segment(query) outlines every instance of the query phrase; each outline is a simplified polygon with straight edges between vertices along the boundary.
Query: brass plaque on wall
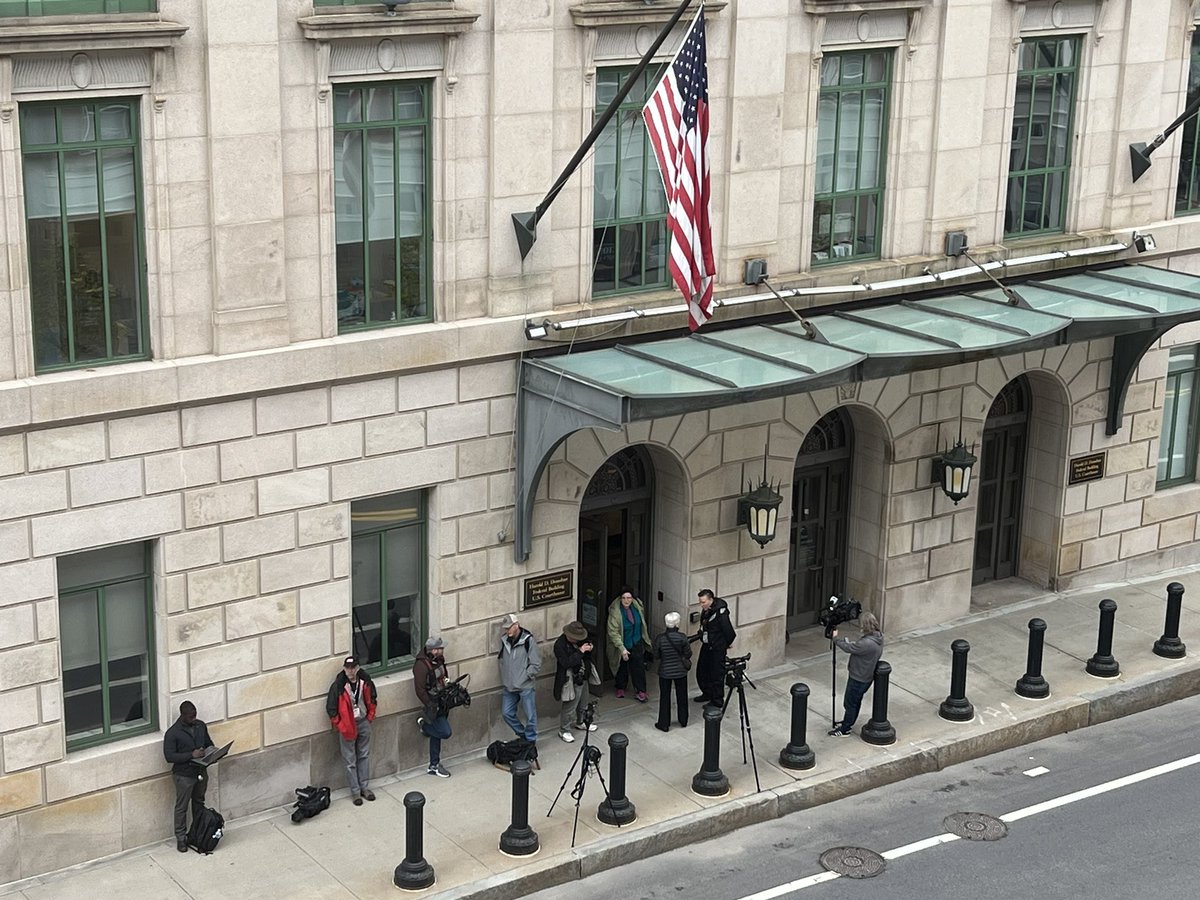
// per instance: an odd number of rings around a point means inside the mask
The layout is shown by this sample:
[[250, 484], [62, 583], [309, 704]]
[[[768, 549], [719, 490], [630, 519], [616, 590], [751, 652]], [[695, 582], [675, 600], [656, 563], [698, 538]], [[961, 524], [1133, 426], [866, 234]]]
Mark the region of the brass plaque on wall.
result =
[[1070, 459], [1069, 476], [1068, 483], [1072, 485], [1104, 478], [1106, 452], [1101, 452]]
[[524, 610], [540, 606], [573, 599], [573, 570], [567, 570], [527, 579], [524, 584]]

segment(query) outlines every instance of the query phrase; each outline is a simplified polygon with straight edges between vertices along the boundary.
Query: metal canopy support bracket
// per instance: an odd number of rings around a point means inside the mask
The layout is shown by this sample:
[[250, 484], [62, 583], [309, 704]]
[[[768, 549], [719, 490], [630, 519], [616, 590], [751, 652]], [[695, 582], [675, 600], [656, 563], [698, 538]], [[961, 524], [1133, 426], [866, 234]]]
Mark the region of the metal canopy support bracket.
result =
[[624, 397], [595, 386], [565, 378], [561, 373], [539, 366], [536, 361], [524, 360], [521, 365], [516, 424], [517, 433], [516, 512], [514, 519], [514, 558], [517, 563], [525, 562], [531, 556], [533, 511], [537, 486], [553, 451], [574, 432], [593, 427], [619, 431], [627, 421]]
[[1106, 435], [1115, 435], [1120, 427], [1125, 399], [1133, 374], [1145, 353], [1160, 339], [1167, 329], [1160, 327], [1115, 336], [1110, 375], [1109, 396]]

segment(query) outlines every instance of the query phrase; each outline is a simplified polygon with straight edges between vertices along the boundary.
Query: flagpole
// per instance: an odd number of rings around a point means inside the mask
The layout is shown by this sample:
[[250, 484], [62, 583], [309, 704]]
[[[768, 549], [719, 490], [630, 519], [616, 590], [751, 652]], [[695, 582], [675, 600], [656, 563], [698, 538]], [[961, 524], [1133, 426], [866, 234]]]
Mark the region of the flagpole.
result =
[[539, 222], [627, 96], [638, 78], [643, 72], [693, 0], [683, 0], [600, 117], [558, 177], [544, 198], [532, 212], [513, 213], [512, 218], [522, 261], [526, 258], [537, 238], [536, 228]]

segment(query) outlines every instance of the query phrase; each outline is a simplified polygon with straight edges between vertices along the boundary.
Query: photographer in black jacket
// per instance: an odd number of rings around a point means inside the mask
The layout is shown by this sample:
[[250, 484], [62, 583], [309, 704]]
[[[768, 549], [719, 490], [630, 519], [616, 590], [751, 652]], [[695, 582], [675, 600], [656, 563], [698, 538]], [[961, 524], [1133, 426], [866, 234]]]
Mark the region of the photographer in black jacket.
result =
[[184, 853], [188, 852], [187, 839], [187, 811], [190, 802], [193, 821], [203, 811], [207, 785], [207, 778], [202, 767], [193, 764], [191, 760], [201, 758], [213, 745], [205, 723], [197, 719], [197, 710], [192, 702], [184, 700], [180, 706], [180, 716], [164, 735], [164, 758], [172, 764], [172, 776], [176, 791], [176, 800], [174, 808], [174, 828], [178, 851]]
[[699, 632], [689, 639], [701, 643], [696, 672], [697, 683], [701, 693], [693, 699], [698, 702], [721, 706], [724, 701], [724, 671], [727, 651], [737, 635], [731, 621], [727, 603], [714, 595], [713, 591], [707, 588], [697, 592], [701, 610]]
[[[593, 647], [585, 626], [580, 622], [574, 621], [567, 624], [553, 646], [553, 651], [556, 661], [556, 669], [553, 687], [553, 695], [561, 704], [560, 713], [559, 736], [567, 744], [575, 741], [570, 729], [595, 731], [598, 726], [584, 722], [584, 711], [590, 701], [588, 678]], [[564, 699], [564, 692], [574, 695]], [[568, 678], [571, 682], [571, 688], [567, 688]]]

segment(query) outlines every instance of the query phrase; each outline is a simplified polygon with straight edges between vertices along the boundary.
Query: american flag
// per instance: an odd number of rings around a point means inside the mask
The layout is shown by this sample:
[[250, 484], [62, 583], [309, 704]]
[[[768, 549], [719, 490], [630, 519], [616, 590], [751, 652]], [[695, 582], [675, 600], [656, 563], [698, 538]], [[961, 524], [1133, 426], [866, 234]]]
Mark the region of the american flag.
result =
[[668, 208], [668, 230], [671, 236], [670, 272], [675, 285], [688, 303], [690, 331], [694, 331], [712, 316], [715, 267], [712, 251], [710, 217], [711, 195], [708, 146], [709, 114], [705, 27], [702, 4], [678, 52], [642, 111], [664, 184]]

